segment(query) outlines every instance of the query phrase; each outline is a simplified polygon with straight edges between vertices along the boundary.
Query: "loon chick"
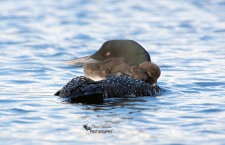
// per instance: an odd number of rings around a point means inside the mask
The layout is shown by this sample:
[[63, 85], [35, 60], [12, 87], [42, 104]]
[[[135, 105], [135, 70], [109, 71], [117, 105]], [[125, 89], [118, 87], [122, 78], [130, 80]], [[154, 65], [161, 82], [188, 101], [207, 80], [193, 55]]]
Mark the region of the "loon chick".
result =
[[157, 83], [157, 79], [158, 79], [161, 73], [160, 68], [155, 64], [149, 61], [145, 61], [137, 66], [135, 65], [131, 65], [127, 63], [122, 59], [112, 58], [113, 59], [108, 59], [98, 64], [93, 64], [96, 66], [91, 68], [96, 68], [97, 65], [100, 68], [98, 69], [89, 69], [89, 71], [85, 70], [84, 70], [86, 74], [90, 74], [96, 73], [103, 77], [106, 77], [112, 75], [126, 75], [131, 76], [135, 78], [143, 81], [150, 84], [151, 85], [153, 85]]
[[153, 86], [149, 85], [149, 84], [142, 81], [129, 76], [123, 75], [119, 75], [121, 76], [110, 76], [106, 79], [99, 81], [94, 81], [86, 77], [78, 77], [74, 78], [70, 81], [59, 91], [54, 94], [63, 98], [72, 103], [76, 102], [79, 103], [79, 102], [84, 103], [103, 103], [105, 98], [126, 98], [130, 97], [147, 96], [155, 96], [160, 94], [160, 89], [158, 85]]
[[[94, 80], [100, 80], [105, 79], [108, 75], [116, 73], [128, 74], [132, 76], [138, 75], [144, 73], [140, 68], [134, 67], [146, 61], [151, 62], [150, 56], [148, 52], [139, 44], [136, 42], [132, 40], [112, 40], [105, 42], [97, 52], [90, 56], [88, 56], [69, 61], [66, 63], [68, 64], [76, 66], [84, 66], [84, 68], [85, 76]], [[141, 80], [145, 80], [147, 79], [145, 75], [141, 75]], [[129, 66], [132, 66], [133, 73], [129, 73]], [[125, 67], [116, 72], [116, 71], [118, 67], [119, 66], [117, 65]], [[135, 77], [138, 78], [140, 77]]]

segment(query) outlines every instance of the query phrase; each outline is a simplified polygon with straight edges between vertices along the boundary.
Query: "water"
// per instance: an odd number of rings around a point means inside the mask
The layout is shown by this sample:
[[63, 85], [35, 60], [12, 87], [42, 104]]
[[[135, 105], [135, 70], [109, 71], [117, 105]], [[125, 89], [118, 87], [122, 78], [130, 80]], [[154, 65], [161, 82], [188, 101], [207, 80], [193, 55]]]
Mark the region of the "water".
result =
[[[34, 144], [154, 144], [224, 144], [225, 140], [225, 54], [225, 0], [220, 0], [178, 0], [168, 0], [160, 1], [156, 0], [130, 1], [126, 0], [122, 1], [111, 0], [107, 1], [74, 0], [40, 0], [36, 1], [28, 0], [0, 0], [0, 7], [0, 118], [0, 141], [6, 145], [21, 144], [25, 145]], [[83, 75], [82, 68], [75, 68], [62, 64], [67, 60], [92, 54], [106, 41], [112, 39], [132, 39], [144, 46], [151, 55], [151, 59], [161, 67], [162, 74], [158, 82], [165, 91], [162, 95], [155, 98], [146, 97], [124, 100], [115, 99], [101, 105], [68, 104], [52, 95], [73, 77]], [[100, 133], [90, 134], [83, 128], [83, 124], [94, 125], [110, 125], [112, 132], [107, 134]]]

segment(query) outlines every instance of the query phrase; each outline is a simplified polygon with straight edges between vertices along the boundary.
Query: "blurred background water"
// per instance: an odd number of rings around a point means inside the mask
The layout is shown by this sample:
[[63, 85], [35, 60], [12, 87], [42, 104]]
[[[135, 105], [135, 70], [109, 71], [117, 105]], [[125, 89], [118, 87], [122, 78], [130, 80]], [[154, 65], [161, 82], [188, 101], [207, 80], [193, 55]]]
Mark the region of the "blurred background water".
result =
[[[104, 1], [98, 0], [94, 1], [88, 0], [22, 0], [0, 0], [0, 130], [0, 142], [6, 144], [97, 144], [204, 144], [224, 144], [225, 140], [225, 37], [225, 0], [151, 0], [132, 1], [126, 0], [122, 1], [112, 0]], [[83, 75], [83, 68], [75, 68], [62, 64], [67, 60], [92, 54], [106, 41], [112, 39], [132, 39], [140, 43], [151, 55], [152, 61], [160, 66], [162, 73], [158, 84], [166, 91], [159, 97], [143, 97], [125, 100], [111, 100], [102, 105], [68, 104], [52, 95], [73, 77]], [[110, 134], [89, 134], [81, 127], [85, 124], [94, 125], [109, 124], [114, 131]]]

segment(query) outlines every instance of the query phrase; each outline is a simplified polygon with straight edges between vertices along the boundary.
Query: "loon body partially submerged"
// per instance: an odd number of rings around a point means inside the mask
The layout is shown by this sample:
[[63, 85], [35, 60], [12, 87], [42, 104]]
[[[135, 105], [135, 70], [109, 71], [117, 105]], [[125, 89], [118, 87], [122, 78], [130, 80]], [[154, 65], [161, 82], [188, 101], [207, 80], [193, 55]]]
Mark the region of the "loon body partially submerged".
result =
[[153, 86], [149, 85], [149, 84], [142, 81], [129, 76], [123, 75], [119, 75], [121, 76], [111, 76], [106, 79], [99, 81], [94, 81], [88, 78], [84, 77], [80, 77], [74, 78], [70, 81], [59, 91], [54, 95], [59, 96], [65, 98], [70, 102], [94, 103], [103, 103], [105, 98], [126, 98], [142, 96], [156, 96], [160, 94], [160, 89], [158, 85]]
[[90, 56], [84, 57], [69, 61], [68, 64], [78, 66], [84, 66], [85, 77], [79, 77], [75, 78], [70, 81], [59, 91], [55, 95], [66, 98], [72, 102], [84, 102], [89, 103], [102, 102], [106, 98], [114, 98], [112, 97], [121, 98], [143, 96], [155, 96], [160, 94], [160, 88], [156, 84], [159, 77], [161, 73], [160, 68], [156, 64], [152, 63], [149, 54], [141, 45], [134, 41], [130, 40], [112, 40], [104, 43], [100, 49], [94, 54]]

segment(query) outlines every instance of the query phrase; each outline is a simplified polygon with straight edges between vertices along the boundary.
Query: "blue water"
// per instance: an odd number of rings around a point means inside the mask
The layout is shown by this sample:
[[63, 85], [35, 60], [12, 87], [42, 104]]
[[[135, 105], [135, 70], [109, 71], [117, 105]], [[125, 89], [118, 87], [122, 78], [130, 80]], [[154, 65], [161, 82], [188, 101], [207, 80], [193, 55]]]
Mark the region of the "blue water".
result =
[[[0, 144], [9, 145], [20, 144], [24, 145], [39, 144], [112, 144], [225, 144], [225, 0], [152, 0], [132, 1], [126, 0], [122, 1], [112, 0], [105, 1], [77, 0], [22, 0], [0, 0], [0, 7], [0, 131]], [[102, 105], [67, 104], [53, 94], [73, 77], [83, 75], [83, 68], [75, 68], [62, 63], [73, 58], [93, 54], [106, 41], [113, 39], [132, 39], [140, 43], [150, 53], [152, 61], [160, 66], [162, 74], [157, 83], [166, 91], [159, 97], [146, 97], [124, 100], [117, 99], [109, 101]], [[91, 134], [83, 128], [83, 124], [94, 125], [110, 125], [112, 130], [109, 134], [99, 133]]]

